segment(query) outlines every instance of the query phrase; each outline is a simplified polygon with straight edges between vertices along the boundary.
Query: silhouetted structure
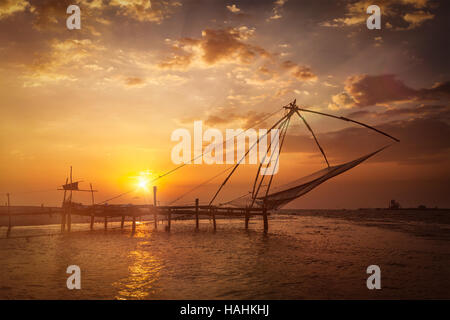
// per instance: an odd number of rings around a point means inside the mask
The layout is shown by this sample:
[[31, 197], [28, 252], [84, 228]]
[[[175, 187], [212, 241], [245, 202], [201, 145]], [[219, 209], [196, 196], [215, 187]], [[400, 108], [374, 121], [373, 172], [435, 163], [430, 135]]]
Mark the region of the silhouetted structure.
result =
[[401, 208], [400, 203], [395, 200], [391, 200], [389, 205], [389, 209], [399, 209]]

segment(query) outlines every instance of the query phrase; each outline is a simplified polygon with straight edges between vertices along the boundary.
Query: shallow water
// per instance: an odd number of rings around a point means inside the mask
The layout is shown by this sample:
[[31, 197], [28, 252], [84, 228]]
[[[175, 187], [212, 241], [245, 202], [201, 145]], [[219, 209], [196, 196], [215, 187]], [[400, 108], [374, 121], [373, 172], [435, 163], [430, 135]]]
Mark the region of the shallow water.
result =
[[[165, 232], [162, 223], [155, 232], [152, 223], [138, 225], [135, 234], [131, 234], [130, 229], [120, 230], [117, 223], [110, 224], [113, 228], [105, 232], [102, 225], [96, 225], [97, 230], [90, 232], [87, 224], [74, 224], [72, 234], [59, 234], [59, 225], [24, 227], [14, 227], [11, 239], [0, 239], [0, 298], [5, 299], [298, 299], [359, 298], [363, 299], [434, 298], [450, 298], [450, 248], [448, 240], [417, 235], [399, 230], [392, 230], [376, 223], [367, 226], [353, 221], [317, 216], [272, 215], [269, 220], [269, 234], [262, 234], [262, 220], [256, 217], [250, 221], [250, 230], [245, 232], [243, 219], [219, 219], [216, 233], [208, 220], [202, 220], [198, 232], [194, 231], [195, 221], [173, 221], [171, 233]], [[368, 290], [366, 286], [366, 268], [373, 263], [381, 268], [381, 290]], [[66, 286], [66, 267], [77, 264], [81, 269], [81, 290], [68, 290]], [[3, 238], [5, 231], [4, 227], [0, 231]]]

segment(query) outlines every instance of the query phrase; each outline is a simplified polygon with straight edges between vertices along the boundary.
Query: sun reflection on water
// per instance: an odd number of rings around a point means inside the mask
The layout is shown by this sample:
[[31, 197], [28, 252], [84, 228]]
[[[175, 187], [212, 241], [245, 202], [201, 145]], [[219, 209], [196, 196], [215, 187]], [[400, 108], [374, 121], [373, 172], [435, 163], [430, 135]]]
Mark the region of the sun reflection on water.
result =
[[[160, 273], [162, 269], [162, 264], [152, 253], [151, 247], [151, 242], [146, 240], [137, 243], [136, 250], [130, 251], [128, 255], [130, 262], [128, 269], [129, 273], [128, 277], [124, 278], [113, 284], [118, 290], [115, 298], [120, 300], [133, 299], [145, 299], [150, 295], [154, 295], [158, 290], [157, 283], [160, 277]], [[135, 235], [140, 238], [140, 233]]]

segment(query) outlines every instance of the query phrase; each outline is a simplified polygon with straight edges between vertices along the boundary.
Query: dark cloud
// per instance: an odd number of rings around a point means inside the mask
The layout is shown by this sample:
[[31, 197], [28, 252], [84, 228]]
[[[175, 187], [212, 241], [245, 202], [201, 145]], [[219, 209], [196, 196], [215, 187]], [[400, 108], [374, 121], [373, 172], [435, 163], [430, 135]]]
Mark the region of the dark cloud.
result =
[[222, 62], [230, 62], [244, 64], [248, 64], [259, 58], [266, 58], [271, 57], [269, 53], [261, 47], [244, 42], [253, 34], [253, 30], [243, 26], [239, 28], [231, 28], [212, 30], [214, 29], [206, 29], [202, 31], [202, 36], [200, 39], [184, 38], [178, 41], [174, 41], [172, 45], [172, 56], [166, 59], [160, 63], [160, 67], [165, 68], [180, 69], [186, 69], [196, 58], [207, 65], [211, 65]]
[[91, 29], [91, 32], [96, 33], [92, 30], [95, 19], [107, 16], [113, 17], [118, 15], [139, 21], [147, 21], [156, 23], [160, 23], [172, 15], [176, 8], [181, 6], [181, 2], [166, 0], [106, 0], [18, 0], [13, 1], [9, 0], [2, 0], [0, 3], [0, 20], [5, 17], [11, 16], [22, 12], [29, 11], [34, 14], [33, 23], [34, 27], [39, 30], [48, 30], [61, 32], [65, 31], [65, 22], [67, 18], [66, 8], [72, 4], [78, 5], [81, 9], [82, 15], [82, 28]]
[[[399, 139], [401, 143], [397, 143], [377, 157], [372, 161], [391, 161], [399, 163], [425, 163], [432, 162], [436, 163], [449, 162], [450, 156], [450, 118], [450, 107], [433, 107], [440, 110], [418, 118], [386, 122], [375, 127]], [[367, 129], [356, 127], [351, 127], [342, 130], [320, 134], [318, 134], [318, 139], [328, 156], [336, 163], [352, 159], [392, 142], [385, 137]], [[307, 135], [289, 137], [286, 141], [286, 152], [303, 152], [320, 154], [312, 139]]]
[[445, 105], [421, 105], [416, 107], [406, 108], [402, 108], [390, 109], [383, 112], [374, 112], [365, 110], [361, 110], [354, 112], [350, 113], [347, 117], [352, 118], [363, 118], [368, 117], [375, 118], [388, 119], [392, 119], [396, 117], [405, 116], [410, 118], [437, 117], [443, 119], [448, 119], [450, 112], [450, 107]]
[[298, 80], [303, 81], [316, 80], [317, 76], [313, 73], [310, 67], [306, 66], [299, 65], [289, 60], [282, 62], [281, 66], [282, 66], [283, 69], [289, 70], [290, 74]]
[[372, 4], [379, 6], [383, 16], [382, 21], [384, 28], [398, 30], [409, 30], [416, 29], [424, 24], [428, 20], [433, 20], [436, 15], [432, 13], [438, 6], [437, 1], [425, 0], [379, 0], [375, 2], [368, 0], [360, 0], [358, 1], [347, 1], [344, 12], [335, 18], [321, 23], [321, 26], [330, 27], [347, 27], [364, 25], [368, 16], [366, 12], [367, 8]]
[[12, 16], [17, 13], [22, 12], [29, 10], [31, 6], [29, 2], [25, 0], [1, 0], [0, 3], [0, 20]]
[[[247, 43], [247, 40], [252, 37], [255, 30], [244, 26], [237, 28], [215, 29], [207, 29], [202, 31], [202, 35], [201, 39], [185, 38], [176, 41], [168, 40], [171, 45], [172, 50], [172, 54], [159, 63], [159, 67], [165, 69], [185, 70], [194, 65], [208, 67], [220, 63], [231, 63], [245, 65], [261, 62], [264, 64], [258, 67], [256, 72], [265, 76], [271, 79], [281, 74], [287, 74], [299, 81], [315, 81], [317, 77], [310, 67], [298, 64], [290, 60], [281, 62], [277, 60], [276, 56], [259, 46]], [[269, 69], [266, 62], [273, 63], [273, 68]], [[261, 82], [265, 79], [259, 79]]]
[[[360, 107], [366, 107], [376, 105], [384, 105], [390, 103], [394, 103], [410, 101], [433, 100], [437, 100], [450, 97], [450, 81], [436, 83], [432, 88], [425, 88], [416, 90], [406, 85], [393, 74], [375, 75], [373, 76], [365, 74], [348, 77], [345, 83], [345, 92], [336, 95], [332, 97], [332, 103], [329, 105], [330, 109], [334, 109]], [[348, 98], [345, 101], [340, 98], [343, 94]]]

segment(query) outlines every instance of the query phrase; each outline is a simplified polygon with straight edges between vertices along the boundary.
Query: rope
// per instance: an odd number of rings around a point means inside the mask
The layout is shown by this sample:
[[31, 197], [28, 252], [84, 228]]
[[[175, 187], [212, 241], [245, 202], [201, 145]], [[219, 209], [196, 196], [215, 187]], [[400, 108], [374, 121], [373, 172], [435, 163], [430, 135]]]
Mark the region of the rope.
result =
[[265, 134], [258, 138], [256, 142], [252, 145], [244, 155], [233, 168], [233, 169], [221, 185], [218, 190], [208, 204], [211, 205], [222, 189], [233, 174], [240, 164], [245, 158], [253, 147], [254, 147], [258, 144], [260, 140], [266, 136], [273, 129], [286, 119], [287, 115], [285, 115], [272, 126]]
[[330, 167], [330, 165], [324, 151], [318, 141], [312, 129], [309, 125], [304, 117], [297, 111], [296, 110], [297, 115], [302, 119], [304, 123], [307, 128], [311, 133], [315, 141], [323, 156], [326, 162], [328, 167]]
[[170, 205], [176, 202], [181, 199], [185, 196], [193, 191], [198, 189], [204, 185], [210, 182], [216, 178], [223, 174], [232, 168], [234, 166], [229, 166], [229, 167], [219, 173], [215, 175], [211, 178], [201, 183], [196, 186], [172, 201], [167, 205]]
[[[152, 183], [186, 166], [189, 163], [193, 162], [197, 159], [202, 157], [206, 152], [203, 152], [203, 153], [191, 159], [188, 163], [184, 163], [179, 166], [172, 169], [157, 177], [150, 181], [150, 183]], [[254, 123], [246, 129], [245, 130], [222, 143], [216, 144], [216, 146], [222, 145], [228, 141], [237, 137], [244, 133], [251, 128], [251, 127], [263, 122], [271, 117], [280, 111], [283, 110], [283, 107], [268, 115], [262, 119]], [[136, 187], [135, 189], [128, 191], [122, 193], [118, 195], [98, 203], [98, 204], [102, 204], [107, 202], [118, 198], [136, 191], [137, 189]]]

